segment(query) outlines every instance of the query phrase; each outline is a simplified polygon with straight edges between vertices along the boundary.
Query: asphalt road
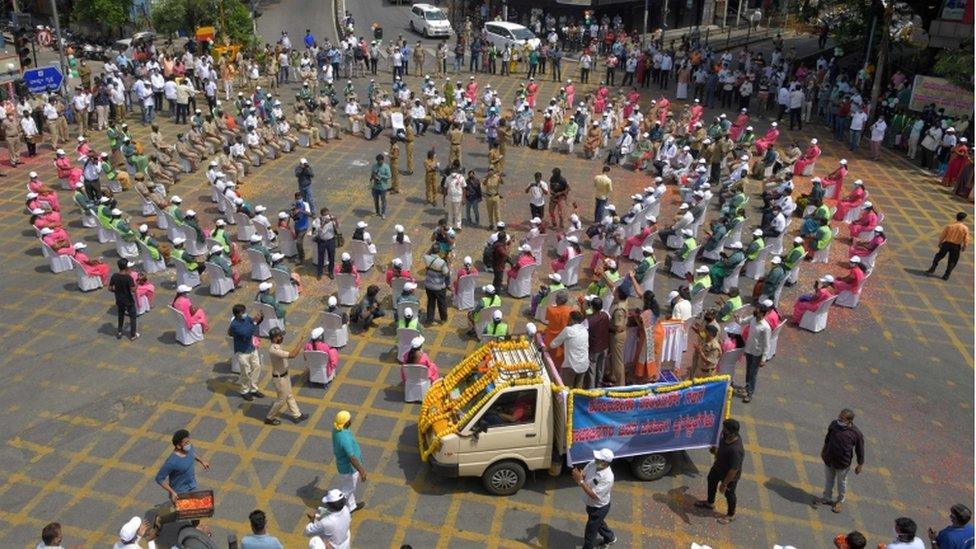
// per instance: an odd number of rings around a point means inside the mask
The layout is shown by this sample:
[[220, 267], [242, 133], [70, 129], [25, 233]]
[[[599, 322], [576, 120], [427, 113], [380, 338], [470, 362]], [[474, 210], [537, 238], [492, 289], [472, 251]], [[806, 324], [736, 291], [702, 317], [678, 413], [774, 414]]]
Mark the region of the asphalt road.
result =
[[263, 14], [258, 20], [258, 31], [264, 42], [273, 43], [280, 39], [282, 30], [287, 32], [294, 47], [302, 47], [306, 28], [310, 29], [317, 40], [321, 42], [325, 39], [336, 40], [336, 34], [331, 1], [301, 0], [262, 0], [259, 9]]
[[409, 29], [409, 17], [411, 1], [399, 6], [392, 4], [387, 0], [347, 0], [346, 9], [351, 12], [356, 22], [357, 34], [369, 37], [370, 29], [374, 23], [378, 23], [384, 30], [384, 37], [385, 41], [394, 40], [401, 35], [414, 45], [418, 40], [425, 46], [433, 50], [439, 43], [449, 39], [425, 39], [419, 33], [413, 32]]

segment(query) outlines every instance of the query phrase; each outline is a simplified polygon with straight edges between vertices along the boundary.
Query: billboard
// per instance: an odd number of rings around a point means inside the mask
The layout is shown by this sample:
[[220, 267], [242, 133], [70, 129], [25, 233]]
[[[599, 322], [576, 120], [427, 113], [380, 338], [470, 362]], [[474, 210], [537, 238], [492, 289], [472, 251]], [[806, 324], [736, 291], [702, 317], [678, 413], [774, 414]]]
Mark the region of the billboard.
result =
[[909, 110], [920, 111], [933, 102], [938, 107], [944, 108], [947, 115], [955, 117], [972, 114], [974, 95], [972, 91], [963, 89], [949, 82], [945, 79], [936, 77], [919, 75], [915, 77], [913, 85], [911, 98], [909, 104]]

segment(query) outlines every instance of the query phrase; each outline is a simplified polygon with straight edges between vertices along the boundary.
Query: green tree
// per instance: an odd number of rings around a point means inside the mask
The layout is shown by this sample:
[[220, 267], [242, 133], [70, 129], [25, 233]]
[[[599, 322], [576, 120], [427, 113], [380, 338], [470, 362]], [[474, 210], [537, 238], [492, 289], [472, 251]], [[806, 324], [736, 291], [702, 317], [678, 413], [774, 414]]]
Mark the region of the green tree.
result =
[[80, 22], [96, 25], [103, 29], [118, 28], [128, 23], [132, 4], [132, 0], [74, 0], [73, 18]]
[[186, 27], [187, 19], [187, 4], [186, 0], [161, 0], [156, 2], [152, 5], [151, 18], [153, 26], [156, 32], [165, 35], [173, 35], [178, 31]]
[[972, 89], [974, 77], [974, 42], [972, 38], [962, 43], [958, 49], [954, 50], [944, 49], [938, 54], [934, 68], [935, 73], [946, 78], [964, 89]]

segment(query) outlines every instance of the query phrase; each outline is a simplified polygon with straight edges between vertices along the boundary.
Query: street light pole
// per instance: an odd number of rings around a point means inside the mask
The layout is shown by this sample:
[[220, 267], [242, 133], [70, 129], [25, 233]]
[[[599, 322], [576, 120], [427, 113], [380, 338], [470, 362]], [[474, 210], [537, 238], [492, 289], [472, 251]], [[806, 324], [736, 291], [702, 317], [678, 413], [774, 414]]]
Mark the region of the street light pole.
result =
[[61, 87], [59, 89], [59, 93], [65, 96], [65, 90], [67, 86], [68, 76], [69, 76], [66, 69], [66, 62], [64, 54], [64, 48], [65, 46], [62, 41], [62, 35], [58, 10], [57, 4], [57, 0], [51, 0], [51, 4], [56, 36], [55, 38], [58, 48], [60, 69], [63, 75]]

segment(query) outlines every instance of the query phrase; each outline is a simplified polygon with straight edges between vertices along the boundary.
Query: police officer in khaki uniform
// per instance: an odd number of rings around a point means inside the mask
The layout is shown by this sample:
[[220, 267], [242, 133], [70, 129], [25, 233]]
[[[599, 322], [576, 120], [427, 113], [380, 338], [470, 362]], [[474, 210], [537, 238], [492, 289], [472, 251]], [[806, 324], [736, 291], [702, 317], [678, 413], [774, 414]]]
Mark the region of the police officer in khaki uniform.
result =
[[509, 122], [506, 118], [501, 118], [496, 129], [497, 133], [496, 142], [500, 157], [498, 168], [498, 173], [504, 173], [504, 161], [507, 149], [507, 139], [508, 141], [510, 131]]
[[303, 107], [299, 107], [294, 117], [294, 121], [297, 132], [306, 135], [309, 141], [309, 148], [313, 148], [317, 147], [321, 144], [321, 140], [318, 129], [311, 123]]
[[437, 175], [439, 164], [436, 158], [436, 154], [434, 149], [430, 149], [427, 154], [424, 164], [425, 174], [426, 198], [426, 202], [436, 206], [437, 190]]
[[482, 184], [488, 218], [488, 225], [493, 228], [500, 220], [500, 207], [501, 203], [500, 188], [503, 183], [501, 175], [492, 166]]
[[271, 425], [278, 425], [282, 422], [277, 418], [283, 411], [287, 410], [291, 420], [296, 424], [308, 419], [308, 415], [301, 412], [294, 397], [288, 370], [288, 359], [296, 357], [302, 350], [307, 334], [299, 338], [292, 349], [287, 350], [282, 347], [285, 332], [276, 326], [269, 331], [269, 338], [271, 342], [269, 353], [271, 361], [272, 379], [272, 385], [276, 393], [276, 399], [270, 408], [264, 423]]
[[500, 174], [502, 173], [502, 166], [504, 157], [500, 151], [498, 146], [490, 148], [488, 157], [489, 157], [490, 168], [496, 172]]
[[400, 190], [399, 183], [399, 175], [400, 175], [398, 163], [400, 154], [399, 146], [395, 137], [391, 137], [390, 141], [389, 160], [391, 176], [391, 194], [399, 194]]
[[626, 384], [625, 377], [624, 347], [626, 342], [627, 320], [628, 315], [626, 305], [627, 299], [625, 295], [622, 299], [619, 293], [616, 300], [615, 298], [610, 314], [611, 318], [610, 339], [610, 370], [615, 384], [622, 385]]
[[452, 166], [456, 162], [460, 163], [461, 155], [461, 145], [463, 134], [461, 127], [455, 124], [449, 132], [450, 150], [449, 162]]
[[10, 162], [12, 166], [16, 166], [21, 163], [20, 157], [23, 145], [23, 134], [18, 120], [16, 115], [8, 115], [3, 122], [3, 126], [8, 153]]
[[414, 171], [414, 144], [415, 134], [412, 123], [409, 117], [405, 121], [405, 143], [406, 165], [406, 175], [413, 175]]

